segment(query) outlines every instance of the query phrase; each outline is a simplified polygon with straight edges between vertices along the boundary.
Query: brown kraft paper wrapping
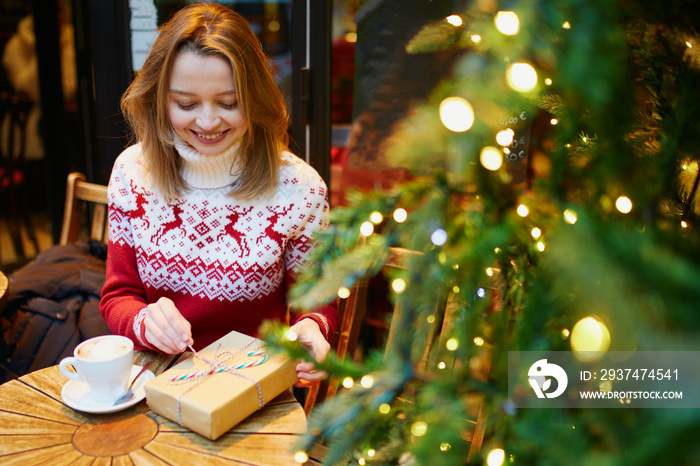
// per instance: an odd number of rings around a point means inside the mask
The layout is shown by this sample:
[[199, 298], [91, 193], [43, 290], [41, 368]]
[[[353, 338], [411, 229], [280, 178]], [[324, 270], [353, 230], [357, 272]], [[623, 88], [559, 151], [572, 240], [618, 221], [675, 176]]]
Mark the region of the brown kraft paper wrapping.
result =
[[[183, 426], [211, 440], [215, 440], [246, 418], [260, 409], [259, 391], [253, 380], [259, 384], [264, 405], [297, 382], [296, 371], [296, 362], [281, 354], [272, 355], [261, 365], [237, 370], [246, 377], [227, 372], [222, 372], [205, 375], [200, 379], [183, 382], [171, 382], [171, 377], [184, 375], [212, 368], [209, 364], [196, 358], [191, 358], [176, 365], [158, 376], [144, 386], [148, 406], [156, 413], [178, 424], [178, 397], [180, 397], [180, 417]], [[217, 346], [220, 361], [223, 353], [227, 351], [237, 358], [223, 361], [224, 365], [235, 365], [252, 361], [258, 358], [246, 356], [248, 351], [253, 350], [264, 349], [264, 341], [236, 332], [232, 332], [197, 353], [202, 358], [213, 361], [217, 356]]]

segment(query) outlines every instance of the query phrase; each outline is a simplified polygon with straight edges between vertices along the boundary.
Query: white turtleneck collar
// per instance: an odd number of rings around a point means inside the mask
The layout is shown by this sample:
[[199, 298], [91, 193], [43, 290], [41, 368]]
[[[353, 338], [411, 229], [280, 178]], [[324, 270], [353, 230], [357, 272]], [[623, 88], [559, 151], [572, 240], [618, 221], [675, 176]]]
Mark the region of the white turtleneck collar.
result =
[[176, 137], [175, 148], [182, 158], [184, 162], [182, 169], [182, 176], [190, 188], [199, 189], [215, 189], [229, 186], [236, 182], [239, 178], [238, 173], [236, 157], [240, 145], [240, 141], [236, 142], [227, 149], [216, 155], [204, 155], [195, 150], [192, 146], [188, 145], [183, 139]]

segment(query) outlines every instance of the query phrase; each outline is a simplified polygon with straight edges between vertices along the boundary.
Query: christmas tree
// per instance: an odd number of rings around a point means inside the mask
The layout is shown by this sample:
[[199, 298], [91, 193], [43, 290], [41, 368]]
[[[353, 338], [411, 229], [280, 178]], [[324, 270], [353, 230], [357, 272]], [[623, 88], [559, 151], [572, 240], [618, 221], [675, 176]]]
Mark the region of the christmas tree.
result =
[[[337, 298], [357, 281], [379, 273], [391, 247], [402, 247], [422, 253], [400, 277], [406, 287], [393, 290], [390, 298], [401, 304], [401, 332], [386, 352], [371, 353], [361, 362], [331, 358], [320, 366], [347, 383], [338, 395], [316, 407], [300, 449], [322, 440], [328, 447], [326, 464], [465, 464], [471, 445], [463, 439], [468, 413], [464, 400], [478, 394], [489, 416], [483, 448], [468, 460], [477, 464], [698, 464], [700, 423], [699, 410], [655, 409], [522, 409], [508, 394], [508, 351], [571, 351], [577, 322], [594, 322], [604, 335], [597, 351], [700, 351], [700, 247], [698, 147], [700, 143], [700, 45], [696, 31], [700, 18], [690, 1], [532, 0], [525, 2], [476, 1], [466, 10], [427, 25], [405, 46], [410, 53], [430, 54], [448, 48], [459, 49], [462, 57], [445, 74], [428, 101], [416, 106], [396, 128], [386, 155], [394, 165], [409, 168], [412, 177], [391, 190], [352, 193], [345, 207], [332, 209], [332, 226], [318, 237], [317, 261], [292, 291], [292, 305], [305, 310]], [[446, 295], [453, 324], [433, 349], [427, 374], [416, 369], [434, 309], [429, 303], [437, 295]], [[491, 360], [487, 380], [475, 378], [472, 363], [486, 352]]]

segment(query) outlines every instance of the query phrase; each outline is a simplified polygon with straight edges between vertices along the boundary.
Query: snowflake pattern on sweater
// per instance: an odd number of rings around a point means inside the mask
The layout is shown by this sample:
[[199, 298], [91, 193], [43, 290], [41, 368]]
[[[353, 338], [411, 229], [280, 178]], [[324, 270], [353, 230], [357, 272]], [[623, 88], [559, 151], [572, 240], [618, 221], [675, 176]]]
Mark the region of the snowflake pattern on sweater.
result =
[[[327, 189], [322, 179], [309, 165], [288, 152], [283, 152], [277, 190], [270, 198], [242, 201], [230, 196], [231, 185], [190, 190], [168, 203], [153, 189], [138, 146], [126, 149], [116, 160], [108, 188], [110, 230], [106, 280], [100, 309], [112, 331], [129, 336], [146, 348], [144, 332], [145, 306], [163, 296], [172, 299], [185, 318], [192, 323], [195, 347], [202, 347], [233, 330], [253, 335], [264, 318], [282, 320], [286, 314], [286, 290], [293, 281], [294, 274], [304, 267], [312, 247], [311, 238], [314, 232], [328, 225]], [[311, 315], [319, 324], [327, 339], [332, 332], [337, 318], [332, 309], [324, 308]]]

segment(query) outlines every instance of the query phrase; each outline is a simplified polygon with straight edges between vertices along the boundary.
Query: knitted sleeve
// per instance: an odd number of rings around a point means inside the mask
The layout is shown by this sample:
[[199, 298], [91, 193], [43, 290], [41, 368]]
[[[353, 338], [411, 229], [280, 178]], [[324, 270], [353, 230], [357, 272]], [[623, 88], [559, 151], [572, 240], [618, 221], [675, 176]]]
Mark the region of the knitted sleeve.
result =
[[[315, 232], [328, 227], [330, 217], [327, 187], [318, 174], [309, 167], [306, 172], [302, 171], [298, 173], [300, 199], [298, 201], [301, 208], [296, 217], [299, 223], [288, 243], [285, 252], [285, 262], [287, 269], [285, 284], [288, 291], [295, 282], [295, 277], [302, 268], [308, 266], [310, 258], [314, 248], [313, 237]], [[308, 313], [292, 312], [290, 317], [293, 324], [304, 318], [310, 318], [317, 322], [326, 340], [330, 342], [339, 320], [336, 303], [331, 303], [312, 310]]]
[[131, 220], [138, 215], [138, 211], [131, 181], [121, 168], [127, 163], [121, 156], [116, 163], [108, 187], [109, 236], [105, 283], [102, 292], [100, 311], [112, 333], [127, 336], [140, 348], [156, 349], [146, 342], [143, 321], [146, 316], [147, 301], [144, 286], [139, 275], [132, 233]]

